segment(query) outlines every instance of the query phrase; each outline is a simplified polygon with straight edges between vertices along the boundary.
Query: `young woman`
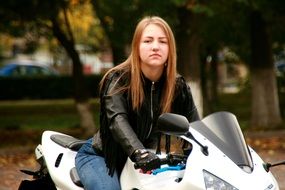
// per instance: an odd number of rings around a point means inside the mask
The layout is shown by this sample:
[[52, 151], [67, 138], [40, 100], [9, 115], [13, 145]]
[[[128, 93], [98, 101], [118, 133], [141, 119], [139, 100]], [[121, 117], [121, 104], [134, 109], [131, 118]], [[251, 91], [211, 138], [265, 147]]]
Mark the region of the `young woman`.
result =
[[[76, 157], [76, 167], [80, 178], [86, 190], [96, 189], [108, 189], [113, 190], [120, 189], [119, 176], [128, 156], [131, 160], [144, 166], [143, 170], [159, 167], [159, 161], [157, 155], [146, 150], [148, 148], [157, 148], [157, 152], [160, 153], [160, 141], [161, 135], [156, 128], [156, 123], [160, 114], [167, 112], [172, 112], [186, 116], [190, 122], [199, 119], [198, 113], [194, 103], [190, 89], [183, 78], [177, 74], [176, 67], [176, 48], [174, 36], [172, 31], [168, 24], [161, 17], [145, 17], [138, 24], [134, 33], [131, 52], [126, 61], [108, 71], [103, 78], [101, 82], [100, 97], [101, 108], [100, 117], [100, 130], [81, 148]], [[169, 151], [170, 143], [170, 138], [166, 139], [166, 151]]]

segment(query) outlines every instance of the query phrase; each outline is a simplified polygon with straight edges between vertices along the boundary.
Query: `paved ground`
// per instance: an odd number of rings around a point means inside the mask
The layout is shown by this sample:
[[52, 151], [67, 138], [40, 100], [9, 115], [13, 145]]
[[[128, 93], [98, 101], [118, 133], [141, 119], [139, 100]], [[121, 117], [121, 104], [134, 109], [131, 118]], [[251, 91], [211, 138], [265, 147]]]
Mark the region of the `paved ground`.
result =
[[[258, 132], [247, 134], [245, 134], [247, 142], [251, 145], [265, 162], [274, 163], [281, 161], [285, 161], [285, 130], [281, 130], [283, 131], [263, 132]], [[285, 165], [281, 165], [283, 166], [277, 166], [270, 169], [272, 173], [276, 179], [279, 185], [280, 190], [285, 190]]]
[[[16, 148], [4, 148], [0, 149], [0, 190], [17, 190], [19, 185], [20, 181], [24, 179], [30, 179], [27, 175], [23, 174], [18, 170], [23, 169], [36, 169], [38, 166], [34, 158], [34, 147], [18, 147]], [[248, 143], [254, 148], [265, 162], [273, 163], [281, 160], [285, 160], [285, 130], [280, 132], [265, 133], [245, 134]], [[281, 190], [285, 190], [285, 166], [279, 166], [281, 167], [272, 168], [271, 170], [278, 182]]]
[[[265, 161], [270, 162], [268, 163], [273, 163], [277, 161], [284, 160], [285, 160], [285, 152], [284, 150], [282, 151], [274, 151], [267, 153], [269, 152], [264, 151], [260, 151], [258, 152], [261, 157]], [[285, 164], [284, 166], [274, 167], [271, 169], [270, 169], [272, 173], [276, 179], [279, 185], [280, 190], [285, 190]]]
[[32, 179], [27, 177], [27, 175], [21, 173], [19, 169], [36, 169], [38, 166], [34, 158], [33, 151], [31, 148], [27, 147], [17, 147], [17, 149], [13, 148], [9, 148], [1, 149], [0, 152], [0, 190], [17, 190], [21, 180], [28, 179]]

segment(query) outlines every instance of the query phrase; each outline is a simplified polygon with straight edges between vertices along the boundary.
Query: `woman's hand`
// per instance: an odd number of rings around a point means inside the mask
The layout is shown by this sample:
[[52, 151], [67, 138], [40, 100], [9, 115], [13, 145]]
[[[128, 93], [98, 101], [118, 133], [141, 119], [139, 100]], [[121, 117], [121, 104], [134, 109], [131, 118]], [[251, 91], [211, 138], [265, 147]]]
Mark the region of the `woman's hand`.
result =
[[161, 162], [160, 163], [160, 158], [155, 154], [144, 149], [139, 149], [135, 151], [131, 157], [131, 159], [134, 163], [135, 161], [135, 167], [136, 169], [140, 168], [145, 173], [148, 171], [155, 169], [160, 168]]

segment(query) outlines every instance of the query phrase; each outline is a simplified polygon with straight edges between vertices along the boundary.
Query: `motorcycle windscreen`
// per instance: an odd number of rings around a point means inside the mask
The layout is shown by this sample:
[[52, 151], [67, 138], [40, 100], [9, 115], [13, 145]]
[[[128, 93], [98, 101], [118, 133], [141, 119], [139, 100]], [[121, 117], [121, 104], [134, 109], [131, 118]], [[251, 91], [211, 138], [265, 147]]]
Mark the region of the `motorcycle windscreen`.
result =
[[203, 135], [216, 146], [236, 164], [246, 171], [251, 172], [253, 168], [253, 165], [249, 151], [243, 135], [238, 122], [236, 118], [232, 113], [226, 112], [218, 112], [210, 115], [204, 118], [200, 121], [195, 121], [197, 122], [190, 123], [190, 127], [195, 129]]

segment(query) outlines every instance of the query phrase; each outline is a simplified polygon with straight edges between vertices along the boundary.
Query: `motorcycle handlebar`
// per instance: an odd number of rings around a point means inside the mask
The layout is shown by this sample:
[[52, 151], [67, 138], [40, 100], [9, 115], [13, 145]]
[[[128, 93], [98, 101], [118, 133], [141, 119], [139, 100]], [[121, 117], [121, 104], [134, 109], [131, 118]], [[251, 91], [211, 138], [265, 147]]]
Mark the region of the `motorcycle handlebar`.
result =
[[[160, 158], [160, 166], [166, 164], [170, 163], [169, 162], [167, 158]], [[139, 164], [135, 163], [134, 166], [135, 169], [141, 169], [142, 166]]]
[[[164, 158], [160, 158], [160, 166], [163, 165], [167, 164], [171, 166], [175, 166], [179, 164], [180, 163], [186, 163], [187, 157], [186, 155], [174, 154], [169, 154]], [[136, 163], [134, 165], [135, 170], [136, 169], [140, 169], [142, 166]]]

